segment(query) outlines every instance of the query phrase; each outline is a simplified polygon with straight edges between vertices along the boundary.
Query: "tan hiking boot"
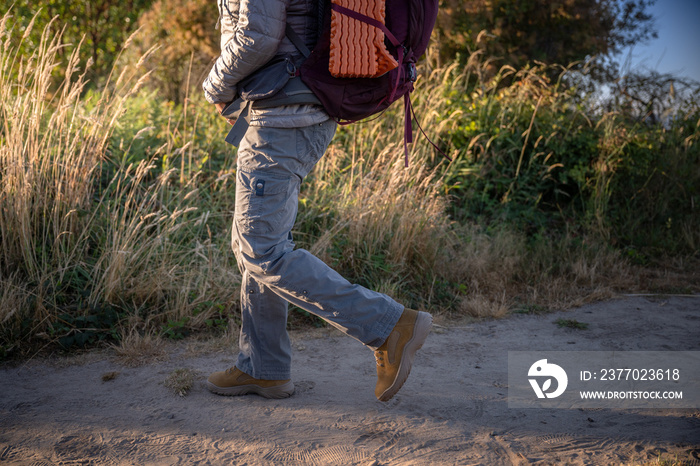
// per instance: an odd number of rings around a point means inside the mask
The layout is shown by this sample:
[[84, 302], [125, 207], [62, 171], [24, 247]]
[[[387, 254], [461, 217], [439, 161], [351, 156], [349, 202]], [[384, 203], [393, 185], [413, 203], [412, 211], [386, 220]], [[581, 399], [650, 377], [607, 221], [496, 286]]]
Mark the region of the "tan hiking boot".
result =
[[391, 333], [383, 345], [374, 352], [377, 363], [377, 374], [378, 378], [375, 393], [376, 397], [381, 401], [388, 401], [399, 391], [409, 375], [413, 362], [415, 354], [422, 346], [431, 328], [432, 317], [429, 313], [405, 309]]
[[206, 383], [207, 388], [212, 392], [221, 395], [233, 396], [254, 393], [267, 398], [285, 398], [291, 396], [294, 391], [294, 386], [291, 380], [264, 380], [256, 379], [241, 371], [235, 367], [231, 367], [225, 371], [212, 373]]

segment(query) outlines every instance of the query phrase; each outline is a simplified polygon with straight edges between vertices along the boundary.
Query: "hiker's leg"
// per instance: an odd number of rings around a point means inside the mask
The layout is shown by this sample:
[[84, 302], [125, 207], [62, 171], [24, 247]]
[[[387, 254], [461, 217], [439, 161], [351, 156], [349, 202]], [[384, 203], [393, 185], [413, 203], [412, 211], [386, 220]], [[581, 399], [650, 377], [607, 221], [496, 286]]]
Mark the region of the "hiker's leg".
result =
[[241, 328], [239, 338], [239, 352], [236, 364], [237, 368], [254, 378], [268, 380], [285, 380], [290, 378], [291, 366], [291, 347], [286, 327], [288, 312], [288, 302], [279, 296], [263, 283], [259, 282], [246, 271], [244, 258], [240, 255], [239, 236], [237, 222], [233, 221], [232, 246], [242, 276], [241, 283], [240, 305], [241, 311]]
[[254, 378], [268, 380], [283, 380], [291, 378], [291, 348], [288, 334], [286, 330], [288, 303], [276, 294], [268, 287], [256, 280], [247, 271], [242, 275], [241, 292], [241, 328], [239, 342], [239, 353], [236, 364], [239, 369]]
[[260, 127], [251, 127], [239, 146], [237, 181], [235, 227], [237, 254], [250, 277], [272, 289], [277, 295], [328, 321], [346, 333], [372, 348], [380, 347], [400, 317], [403, 307], [387, 296], [350, 283], [320, 260], [304, 249], [295, 250], [290, 233], [296, 217], [300, 183], [324, 153], [335, 131], [335, 123], [330, 120], [319, 125], [287, 129]]

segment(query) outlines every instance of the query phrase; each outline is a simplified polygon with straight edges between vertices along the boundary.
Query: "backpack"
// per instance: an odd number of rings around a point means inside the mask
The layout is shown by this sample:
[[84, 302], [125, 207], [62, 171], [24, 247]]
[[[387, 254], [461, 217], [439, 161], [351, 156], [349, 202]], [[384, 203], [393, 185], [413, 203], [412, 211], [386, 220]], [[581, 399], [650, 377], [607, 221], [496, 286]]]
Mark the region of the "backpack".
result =
[[[437, 18], [438, 0], [384, 0], [384, 22], [361, 13], [363, 5], [374, 0], [319, 0], [319, 18], [323, 19], [314, 50], [309, 50], [298, 35], [287, 25], [287, 36], [305, 58], [297, 72], [302, 81], [319, 100], [328, 114], [342, 125], [361, 120], [385, 110], [394, 102], [403, 97], [405, 118], [404, 150], [407, 158], [408, 150], [406, 144], [412, 141], [412, 120], [413, 114], [409, 96], [417, 78], [416, 61], [424, 54]], [[370, 77], [340, 77], [332, 74], [331, 70], [334, 51], [331, 46], [333, 27], [340, 20], [355, 20], [368, 25], [381, 31], [385, 37], [384, 44], [397, 66], [378, 76]], [[340, 4], [352, 5], [353, 10]]]

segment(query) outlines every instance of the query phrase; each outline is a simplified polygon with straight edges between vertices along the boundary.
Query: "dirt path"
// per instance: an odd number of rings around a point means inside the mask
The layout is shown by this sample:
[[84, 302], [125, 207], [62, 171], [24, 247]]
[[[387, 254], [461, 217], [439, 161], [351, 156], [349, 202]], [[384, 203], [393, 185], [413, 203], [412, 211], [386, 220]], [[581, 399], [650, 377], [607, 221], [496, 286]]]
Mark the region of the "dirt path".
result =
[[[416, 464], [659, 464], [657, 460], [682, 460], [700, 466], [700, 409], [514, 409], [507, 407], [508, 351], [535, 350], [570, 350], [700, 351], [700, 298], [629, 297], [542, 316], [528, 315], [448, 329], [436, 327], [418, 356], [410, 378], [398, 395], [388, 403], [377, 402], [373, 394], [375, 372], [373, 354], [355, 341], [327, 329], [295, 340], [293, 377], [296, 395], [286, 400], [268, 400], [255, 396], [221, 397], [210, 394], [198, 382], [187, 397], [174, 396], [162, 383], [175, 368], [191, 368], [202, 377], [232, 364], [234, 354], [214, 353], [187, 357], [182, 344], [174, 346], [165, 362], [133, 368], [123, 367], [106, 355], [64, 368], [38, 360], [17, 368], [0, 370], [0, 464], [248, 464]], [[560, 317], [590, 324], [587, 330], [563, 329], [553, 323]], [[112, 381], [102, 381], [103, 373], [119, 372]]]

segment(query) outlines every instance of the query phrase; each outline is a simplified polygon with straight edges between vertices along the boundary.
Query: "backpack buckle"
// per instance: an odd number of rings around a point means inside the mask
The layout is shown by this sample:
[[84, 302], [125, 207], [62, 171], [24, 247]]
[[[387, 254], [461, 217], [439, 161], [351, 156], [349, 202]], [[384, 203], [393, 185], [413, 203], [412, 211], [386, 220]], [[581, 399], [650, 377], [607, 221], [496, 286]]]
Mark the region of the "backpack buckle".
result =
[[408, 76], [410, 81], [412, 82], [416, 82], [418, 77], [417, 67], [416, 69], [415, 63], [409, 63], [408, 66], [409, 70], [408, 71]]
[[299, 76], [299, 70], [295, 64], [288, 57], [286, 60], [286, 70], [290, 77], [294, 77]]

